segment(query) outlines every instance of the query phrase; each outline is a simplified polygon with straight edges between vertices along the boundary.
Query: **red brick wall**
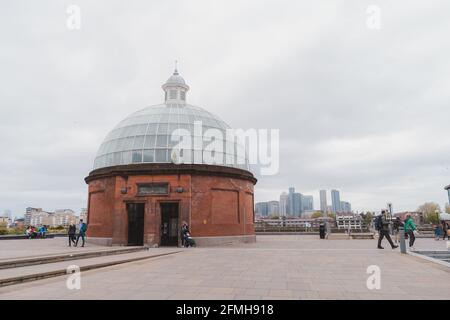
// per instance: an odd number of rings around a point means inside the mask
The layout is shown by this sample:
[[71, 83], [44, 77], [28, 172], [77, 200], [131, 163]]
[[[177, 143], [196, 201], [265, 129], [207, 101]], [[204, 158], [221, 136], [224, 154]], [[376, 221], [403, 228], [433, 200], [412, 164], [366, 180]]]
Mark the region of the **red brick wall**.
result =
[[[184, 220], [188, 222], [193, 236], [223, 236], [254, 235], [253, 220], [253, 183], [247, 180], [217, 176], [205, 176], [185, 174], [179, 175], [158, 175], [152, 176], [138, 175], [125, 177], [115, 176], [89, 181], [89, 202], [88, 206], [89, 228], [88, 235], [92, 237], [113, 237], [113, 244], [127, 244], [128, 232], [128, 221], [126, 209], [126, 202], [140, 202], [145, 203], [144, 234], [144, 243], [151, 244], [159, 244], [161, 219], [159, 202], [170, 201], [175, 201], [179, 203], [179, 225]], [[170, 195], [137, 197], [137, 183], [168, 182], [170, 187]], [[177, 187], [183, 187], [183, 193], [175, 192]], [[120, 193], [123, 188], [128, 189], [126, 194]]]

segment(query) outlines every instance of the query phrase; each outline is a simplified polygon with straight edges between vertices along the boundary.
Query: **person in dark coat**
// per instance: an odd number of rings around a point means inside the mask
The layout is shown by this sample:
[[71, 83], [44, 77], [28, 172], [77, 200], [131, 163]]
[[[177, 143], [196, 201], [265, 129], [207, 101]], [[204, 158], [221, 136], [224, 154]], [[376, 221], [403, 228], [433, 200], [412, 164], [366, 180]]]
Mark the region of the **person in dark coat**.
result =
[[377, 248], [380, 249], [384, 249], [381, 245], [382, 240], [385, 236], [392, 248], [393, 249], [397, 248], [398, 246], [394, 244], [390, 236], [389, 232], [389, 228], [390, 222], [387, 217], [387, 213], [384, 209], [382, 212], [381, 219], [381, 228], [379, 231], [378, 245]]
[[325, 226], [322, 222], [319, 226], [319, 231], [320, 239], [324, 239], [325, 237]]
[[189, 229], [188, 225], [186, 221], [183, 221], [180, 232], [182, 246], [184, 247], [185, 245], [185, 240], [188, 233], [189, 235]]
[[75, 239], [76, 229], [76, 225], [73, 223], [69, 225], [68, 233], [69, 247], [71, 247], [72, 243], [75, 245]]
[[443, 234], [443, 239], [444, 241], [446, 236], [448, 241], [449, 239], [450, 241], [450, 237], [448, 233], [449, 227], [448, 223], [445, 222], [447, 221], [441, 221]]

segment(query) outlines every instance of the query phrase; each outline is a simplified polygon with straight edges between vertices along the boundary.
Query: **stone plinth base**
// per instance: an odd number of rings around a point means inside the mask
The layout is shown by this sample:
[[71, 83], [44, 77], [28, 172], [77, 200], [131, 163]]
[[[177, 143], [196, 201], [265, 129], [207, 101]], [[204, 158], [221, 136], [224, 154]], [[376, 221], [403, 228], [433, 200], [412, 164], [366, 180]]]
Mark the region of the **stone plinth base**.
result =
[[112, 246], [112, 238], [96, 237], [86, 237], [86, 242], [90, 244], [92, 244], [104, 246]]
[[252, 243], [256, 242], [256, 236], [254, 235], [243, 235], [241, 236], [228, 236], [206, 237], [193, 237], [198, 247], [205, 247], [218, 246], [231, 245], [239, 243]]
[[351, 239], [348, 234], [344, 233], [329, 233], [327, 239], [330, 240], [347, 240]]

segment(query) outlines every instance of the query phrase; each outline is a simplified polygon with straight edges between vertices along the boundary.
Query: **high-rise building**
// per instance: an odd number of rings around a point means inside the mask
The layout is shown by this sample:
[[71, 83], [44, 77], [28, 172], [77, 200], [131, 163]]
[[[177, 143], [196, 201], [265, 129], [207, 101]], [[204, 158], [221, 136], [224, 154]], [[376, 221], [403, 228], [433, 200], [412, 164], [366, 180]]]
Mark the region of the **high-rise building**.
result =
[[313, 196], [311, 195], [302, 195], [301, 201], [302, 207], [302, 212], [307, 211], [312, 211], [313, 209]]
[[340, 204], [340, 212], [349, 213], [351, 213], [351, 205], [350, 203], [345, 201], [341, 201]]
[[340, 203], [340, 194], [338, 190], [333, 190], [335, 189], [331, 190], [332, 209], [333, 214], [334, 213], [341, 212]]
[[26, 210], [24, 217], [24, 222], [25, 226], [27, 226], [31, 225], [31, 223], [32, 215], [38, 213], [42, 212], [42, 208], [39, 208], [27, 207]]
[[288, 199], [287, 214], [291, 216], [295, 215], [294, 214], [294, 197], [295, 189], [294, 187], [290, 187], [288, 191]]
[[280, 216], [287, 216], [288, 214], [288, 207], [289, 197], [287, 193], [285, 192], [284, 192], [280, 195], [279, 208], [279, 212]]
[[293, 210], [291, 211], [291, 215], [296, 217], [300, 217], [301, 216], [302, 208], [302, 194], [300, 193], [294, 193], [293, 196]]
[[326, 212], [327, 210], [327, 205], [326, 190], [320, 190], [320, 209], [322, 212]]
[[267, 201], [268, 215], [271, 216], [278, 216], [280, 214], [279, 209], [279, 202], [277, 201], [269, 201], [268, 203]]
[[267, 217], [268, 215], [268, 203], [266, 202], [257, 202], [255, 205], [255, 214], [259, 216]]

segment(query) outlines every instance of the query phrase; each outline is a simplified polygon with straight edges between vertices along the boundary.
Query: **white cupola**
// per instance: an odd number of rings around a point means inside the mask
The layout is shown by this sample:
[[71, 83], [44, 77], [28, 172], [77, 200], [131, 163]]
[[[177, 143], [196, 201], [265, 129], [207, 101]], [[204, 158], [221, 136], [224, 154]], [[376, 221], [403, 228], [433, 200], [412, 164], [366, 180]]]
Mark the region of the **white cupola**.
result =
[[179, 75], [176, 65], [173, 75], [167, 80], [165, 84], [162, 85], [162, 88], [165, 92], [165, 103], [175, 103], [186, 104], [186, 94], [189, 89], [189, 85], [186, 85], [185, 80]]

